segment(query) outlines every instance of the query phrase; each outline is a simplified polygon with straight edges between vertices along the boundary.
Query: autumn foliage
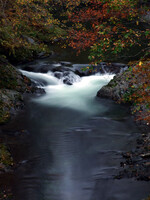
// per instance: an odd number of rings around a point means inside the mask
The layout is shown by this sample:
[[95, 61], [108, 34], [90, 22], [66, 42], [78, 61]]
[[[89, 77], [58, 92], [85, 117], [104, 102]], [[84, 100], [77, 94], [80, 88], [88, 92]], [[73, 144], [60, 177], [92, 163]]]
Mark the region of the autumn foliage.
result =
[[138, 121], [139, 120], [144, 120], [148, 122], [150, 125], [150, 61], [140, 61], [134, 66], [129, 68], [131, 71], [130, 75], [127, 80], [129, 83], [129, 87], [123, 97], [122, 101], [125, 102], [133, 102], [134, 106], [133, 113], [136, 113]]
[[[51, 1], [43, 0], [2, 0], [0, 3], [0, 54], [3, 54], [10, 58], [10, 57], [16, 59], [21, 60], [36, 56], [40, 52], [46, 52], [49, 47], [45, 43], [50, 42], [57, 38], [61, 37], [63, 31], [62, 30], [59, 21], [56, 17], [56, 20], [51, 13]], [[36, 42], [29, 42], [34, 40]]]
[[75, 49], [76, 49], [78, 53], [82, 50], [82, 51], [88, 48], [91, 48], [91, 53], [89, 57], [90, 60], [94, 60], [94, 62], [98, 62], [102, 61], [107, 60], [111, 57], [116, 57], [121, 56], [125, 48], [126, 51], [132, 47], [139, 47], [143, 45], [145, 47], [142, 42], [147, 43], [149, 36], [149, 30], [141, 26], [139, 22], [141, 14], [143, 13], [143, 10], [140, 11], [138, 1], [122, 0], [123, 1], [90, 0], [89, 2], [81, 6], [78, 6], [74, 11], [68, 13], [68, 17], [72, 25], [69, 32], [70, 36], [70, 46]]

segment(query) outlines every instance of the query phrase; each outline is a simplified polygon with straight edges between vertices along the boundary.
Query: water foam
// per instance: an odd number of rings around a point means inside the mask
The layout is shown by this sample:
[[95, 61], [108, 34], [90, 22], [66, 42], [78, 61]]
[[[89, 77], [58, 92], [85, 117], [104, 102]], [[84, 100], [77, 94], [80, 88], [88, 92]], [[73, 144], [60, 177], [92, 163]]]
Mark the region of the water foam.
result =
[[41, 80], [46, 81], [47, 85], [42, 87], [46, 90], [46, 94], [39, 98], [33, 99], [38, 103], [43, 104], [47, 106], [53, 106], [63, 108], [67, 108], [72, 109], [90, 114], [94, 114], [100, 111], [99, 110], [99, 109], [104, 110], [107, 108], [102, 107], [95, 99], [96, 94], [99, 89], [106, 84], [115, 76], [111, 74], [104, 74], [102, 75], [98, 74], [85, 77], [83, 77], [77, 82], [70, 86], [63, 83], [63, 81], [55, 77], [54, 76], [52, 72], [48, 72], [47, 74], [28, 72], [21, 70], [22, 73], [30, 78], [35, 81]]

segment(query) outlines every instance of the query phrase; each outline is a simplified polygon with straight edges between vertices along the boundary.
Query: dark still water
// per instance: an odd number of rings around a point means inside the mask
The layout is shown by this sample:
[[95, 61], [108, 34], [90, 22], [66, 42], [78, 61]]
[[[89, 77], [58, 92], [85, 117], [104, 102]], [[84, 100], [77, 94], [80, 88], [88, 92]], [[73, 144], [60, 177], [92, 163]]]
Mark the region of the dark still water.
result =
[[135, 139], [138, 134], [133, 122], [127, 114], [124, 107], [116, 105], [109, 101], [99, 101], [100, 104], [105, 107], [109, 106], [106, 112], [100, 112], [96, 115], [90, 115], [90, 116], [74, 110], [63, 108], [56, 108], [38, 105], [36, 104], [31, 104], [29, 110], [30, 110], [29, 125], [28, 129], [31, 135], [30, 142], [30, 146], [27, 150], [26, 159], [22, 165], [16, 172], [16, 180], [14, 190], [16, 200], [102, 200], [142, 200], [149, 192], [149, 184], [146, 182], [142, 182], [131, 179], [114, 180], [113, 178], [118, 172], [121, 159], [121, 153], [127, 150], [131, 150], [135, 142]]
[[96, 99], [96, 93], [100, 88], [111, 80], [114, 76], [108, 74], [102, 75], [98, 74], [93, 76], [85, 77], [79, 79], [76, 77], [73, 85], [65, 85], [50, 72], [44, 74], [40, 73], [23, 71], [23, 73], [38, 82], [39, 80], [45, 83], [44, 88], [46, 92], [42, 97], [36, 97], [27, 102], [26, 127], [29, 133], [27, 146], [23, 153], [22, 164], [16, 169], [13, 184], [14, 199], [17, 200], [141, 200], [147, 196], [150, 192], [149, 182], [137, 181], [134, 179], [127, 179], [115, 180], [113, 176], [117, 175], [120, 169], [120, 163], [122, 159], [121, 153], [131, 150], [135, 148], [136, 139], [140, 133], [128, 113], [128, 107], [119, 105], [109, 100]]

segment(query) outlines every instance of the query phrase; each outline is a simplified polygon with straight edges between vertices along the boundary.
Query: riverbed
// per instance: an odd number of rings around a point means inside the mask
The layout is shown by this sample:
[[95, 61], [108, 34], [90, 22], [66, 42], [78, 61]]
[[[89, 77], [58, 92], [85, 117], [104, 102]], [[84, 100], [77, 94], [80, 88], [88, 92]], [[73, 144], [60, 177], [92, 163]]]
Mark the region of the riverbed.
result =
[[[26, 100], [26, 112], [19, 115], [13, 123], [14, 133], [21, 127], [25, 136], [18, 136], [24, 140], [14, 152], [14, 156], [18, 157], [20, 164], [16, 167], [14, 176], [11, 180], [11, 184], [14, 199], [17, 200], [141, 200], [150, 194], [149, 182], [141, 181], [134, 179], [123, 179], [117, 180], [113, 178], [120, 172], [120, 163], [122, 160], [122, 153], [134, 150], [137, 138], [141, 134], [129, 113], [129, 106], [115, 104], [114, 101], [96, 98], [96, 94], [99, 89], [113, 78], [114, 74], [95, 74], [90, 76], [80, 77], [75, 77], [72, 85], [65, 84], [62, 79], [58, 79], [51, 71], [45, 73], [25, 70], [25, 65], [19, 67], [23, 74], [32, 79], [40, 88], [44, 89], [46, 93], [42, 95], [37, 95]], [[66, 63], [67, 66], [80, 65], [79, 62], [73, 62], [69, 59], [60, 61], [56, 60], [53, 63], [51, 59], [47, 58], [27, 64], [29, 66], [33, 65], [36, 68], [50, 64], [58, 66], [62, 63]], [[4, 131], [8, 132], [6, 126]], [[85, 68], [88, 65], [84, 64]], [[7, 128], [10, 129], [12, 125]]]

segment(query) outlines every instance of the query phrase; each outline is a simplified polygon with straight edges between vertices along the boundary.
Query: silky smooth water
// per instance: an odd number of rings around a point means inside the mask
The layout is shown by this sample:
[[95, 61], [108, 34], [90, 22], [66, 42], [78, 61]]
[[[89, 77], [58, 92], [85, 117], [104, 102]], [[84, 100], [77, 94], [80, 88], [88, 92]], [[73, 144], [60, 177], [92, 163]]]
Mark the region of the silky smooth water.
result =
[[97, 91], [104, 85], [105, 85], [112, 79], [114, 75], [108, 74], [103, 75], [97, 74], [96, 75], [79, 78], [77, 77], [74, 82], [72, 86], [64, 84], [63, 83], [61, 79], [57, 79], [50, 71], [46, 74], [30, 72], [28, 72], [21, 70], [24, 74], [32, 79], [41, 80], [41, 79], [46, 82], [47, 82], [46, 86], [41, 88], [44, 88], [46, 92], [47, 93], [40, 98], [35, 99], [32, 101], [36, 101], [36, 102], [44, 105], [62, 108], [69, 108], [73, 110], [76, 110], [82, 113], [91, 114], [97, 113], [103, 110], [106, 110], [106, 107], [101, 105], [98, 101], [95, 100], [95, 96]]
[[140, 181], [133, 179], [127, 179], [115, 180], [114, 176], [118, 174], [120, 169], [120, 163], [122, 160], [122, 153], [134, 149], [136, 143], [136, 139], [140, 133], [130, 116], [128, 111], [128, 107], [116, 104], [110, 100], [96, 98], [96, 94], [99, 89], [110, 81], [114, 75], [110, 74], [101, 75], [99, 74], [92, 76], [76, 79], [73, 85], [66, 85], [60, 80], [53, 76], [52, 71], [45, 74], [32, 72], [22, 71], [26, 75], [38, 83], [38, 86], [44, 88], [46, 92], [43, 96], [32, 98], [27, 104], [27, 129], [30, 134], [29, 144], [26, 149], [22, 163], [15, 173], [15, 180], [13, 188], [15, 200], [141, 200], [149, 194], [150, 190], [148, 182]]

